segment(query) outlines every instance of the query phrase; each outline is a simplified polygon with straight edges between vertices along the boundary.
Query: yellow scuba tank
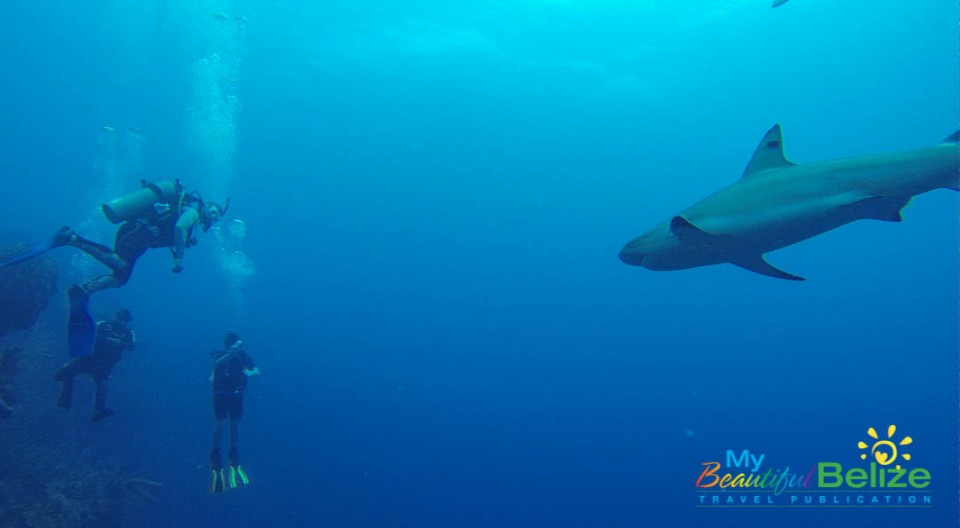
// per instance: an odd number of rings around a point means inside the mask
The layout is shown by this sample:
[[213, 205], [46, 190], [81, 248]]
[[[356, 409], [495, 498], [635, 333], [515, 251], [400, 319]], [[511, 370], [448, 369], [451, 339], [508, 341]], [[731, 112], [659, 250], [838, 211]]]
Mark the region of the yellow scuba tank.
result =
[[141, 180], [142, 188], [102, 204], [102, 211], [109, 221], [115, 224], [147, 216], [155, 212], [154, 205], [158, 203], [166, 204], [172, 208], [177, 207], [180, 191], [177, 184], [171, 181], [164, 181], [155, 183]]

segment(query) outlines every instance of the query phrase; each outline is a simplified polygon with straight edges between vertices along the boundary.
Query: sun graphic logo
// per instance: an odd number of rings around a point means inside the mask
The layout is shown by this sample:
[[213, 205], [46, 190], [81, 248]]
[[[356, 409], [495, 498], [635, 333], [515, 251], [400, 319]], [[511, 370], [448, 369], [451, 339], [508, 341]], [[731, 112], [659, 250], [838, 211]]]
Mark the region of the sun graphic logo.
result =
[[[912, 456], [908, 453], [900, 453], [898, 447], [906, 446], [912, 444], [913, 440], [910, 436], [905, 436], [897, 443], [895, 443], [896, 425], [890, 425], [887, 429], [886, 439], [880, 439], [876, 430], [871, 426], [867, 431], [868, 436], [874, 440], [871, 444], [860, 440], [857, 445], [860, 450], [865, 450], [869, 449], [869, 455], [867, 452], [861, 453], [860, 458], [865, 461], [870, 455], [879, 465], [886, 466], [893, 464], [898, 458], [902, 458], [906, 461], [910, 461]], [[896, 464], [896, 469], [900, 469], [900, 465]]]
[[923, 490], [929, 488], [931, 481], [931, 472], [924, 467], [904, 468], [897, 462], [901, 459], [912, 462], [912, 455], [903, 451], [903, 447], [913, 444], [913, 439], [909, 436], [904, 436], [898, 441], [896, 437], [897, 429], [895, 425], [889, 425], [886, 430], [886, 437], [882, 438], [872, 426], [866, 431], [871, 440], [857, 442], [857, 446], [861, 450], [860, 459], [869, 462], [868, 467], [856, 467], [844, 468], [840, 462], [818, 462], [817, 467], [817, 487], [823, 490], [838, 490], [844, 487], [854, 490], [882, 490], [886, 489]]

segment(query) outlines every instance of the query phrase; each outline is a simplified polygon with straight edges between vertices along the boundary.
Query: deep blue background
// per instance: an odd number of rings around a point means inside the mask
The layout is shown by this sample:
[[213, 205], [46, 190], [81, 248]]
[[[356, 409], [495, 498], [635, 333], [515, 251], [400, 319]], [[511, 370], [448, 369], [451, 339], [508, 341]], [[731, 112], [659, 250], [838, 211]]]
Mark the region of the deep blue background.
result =
[[[775, 253], [769, 261], [810, 281], [778, 282], [728, 265], [664, 274], [622, 265], [616, 255], [624, 242], [738, 177], [760, 137], [775, 121], [784, 125], [787, 156], [798, 162], [914, 148], [936, 143], [958, 127], [958, 8], [955, 1], [796, 0], [772, 10], [768, 0], [629, 1], [595, 0], [348, 2], [306, 8], [300, 2], [100, 1], [93, 8], [48, 0], [7, 6], [0, 22], [0, 176], [4, 185], [3, 229], [30, 241], [91, 218], [108, 234], [106, 221], [89, 215], [105, 176], [96, 166], [102, 126], [143, 129], [142, 172], [126, 171], [123, 186], [133, 189], [138, 178], [183, 178], [192, 188], [229, 191], [231, 215], [249, 226], [243, 249], [256, 267], [238, 303], [209, 233], [188, 255], [184, 275], [174, 276], [163, 250], [145, 256], [128, 286], [94, 299], [99, 316], [125, 305], [134, 310], [141, 347], [115, 369], [111, 402], [119, 416], [91, 427], [85, 409], [32, 424], [22, 413], [17, 424], [66, 456], [109, 456], [131, 467], [150, 467], [165, 486], [160, 505], [144, 510], [140, 526], [588, 526], [955, 526], [958, 466], [957, 196], [946, 190], [919, 197], [907, 208], [904, 223], [860, 222]], [[696, 510], [693, 484], [701, 464], [735, 448], [763, 452], [774, 467], [830, 460], [857, 462], [856, 440], [891, 423], [914, 438], [913, 461], [934, 473], [934, 510]], [[208, 357], [228, 327], [240, 331], [264, 375], [252, 381], [240, 434], [252, 487], [215, 498], [205, 494], [210, 429]], [[233, 69], [210, 98], [202, 91], [213, 53]], [[228, 94], [237, 97], [238, 114], [220, 112]]]

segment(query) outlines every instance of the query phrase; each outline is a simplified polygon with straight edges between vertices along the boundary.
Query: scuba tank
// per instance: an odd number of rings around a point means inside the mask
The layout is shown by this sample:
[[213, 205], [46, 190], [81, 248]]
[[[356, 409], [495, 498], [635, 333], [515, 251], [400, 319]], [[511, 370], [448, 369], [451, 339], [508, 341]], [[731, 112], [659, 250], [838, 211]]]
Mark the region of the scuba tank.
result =
[[154, 183], [141, 179], [142, 188], [102, 204], [102, 211], [109, 221], [116, 224], [145, 217], [156, 213], [155, 204], [165, 204], [171, 207], [177, 206], [183, 189], [177, 182], [165, 181]]

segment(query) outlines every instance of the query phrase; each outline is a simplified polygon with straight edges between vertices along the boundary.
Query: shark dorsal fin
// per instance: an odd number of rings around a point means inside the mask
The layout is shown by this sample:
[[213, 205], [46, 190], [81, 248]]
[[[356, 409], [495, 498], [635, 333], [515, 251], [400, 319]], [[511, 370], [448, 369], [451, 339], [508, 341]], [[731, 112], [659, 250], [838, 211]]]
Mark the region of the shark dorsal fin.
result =
[[943, 140], [941, 143], [956, 143], [960, 142], [960, 130], [958, 130]]
[[795, 164], [786, 159], [783, 151], [782, 136], [780, 124], [776, 124], [765, 135], [757, 147], [741, 178], [748, 179], [759, 173], [773, 169], [784, 168]]

